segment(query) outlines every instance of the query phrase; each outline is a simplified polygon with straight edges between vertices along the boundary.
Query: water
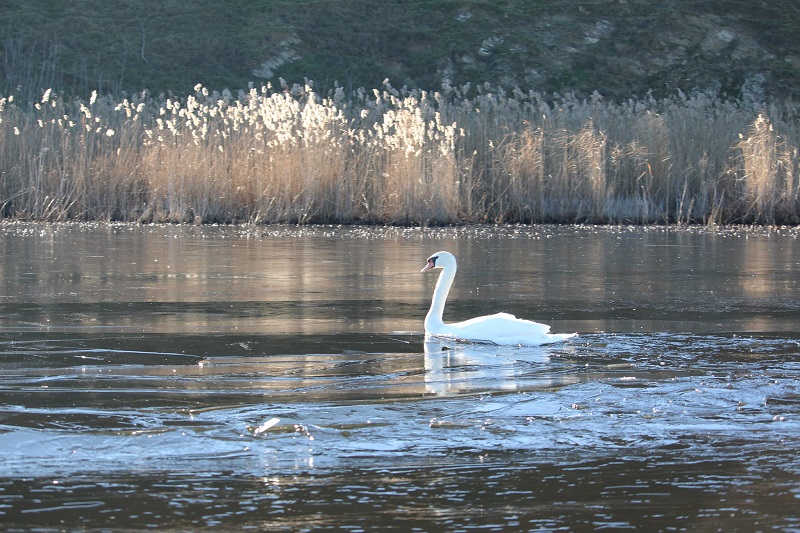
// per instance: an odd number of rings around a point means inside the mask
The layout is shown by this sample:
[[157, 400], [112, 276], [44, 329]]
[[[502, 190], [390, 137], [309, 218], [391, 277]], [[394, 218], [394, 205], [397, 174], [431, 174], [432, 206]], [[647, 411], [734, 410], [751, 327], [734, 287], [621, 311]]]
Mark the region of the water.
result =
[[[7, 530], [135, 529], [484, 531], [634, 529], [669, 531], [800, 531], [800, 332], [800, 244], [797, 230], [507, 227], [445, 229], [161, 227], [3, 224], [0, 230], [0, 446], [0, 524]], [[546, 322], [556, 331], [581, 333], [566, 344], [524, 348], [424, 342], [420, 329], [437, 275], [419, 273], [428, 255], [444, 248], [456, 254], [461, 264], [444, 318], [455, 320], [502, 310]]]

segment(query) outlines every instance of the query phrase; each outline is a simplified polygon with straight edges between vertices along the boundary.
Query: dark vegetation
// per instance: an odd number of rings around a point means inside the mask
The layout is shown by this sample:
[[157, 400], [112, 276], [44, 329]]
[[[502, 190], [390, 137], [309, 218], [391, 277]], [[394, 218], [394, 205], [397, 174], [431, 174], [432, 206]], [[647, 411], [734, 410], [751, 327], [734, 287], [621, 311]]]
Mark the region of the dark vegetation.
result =
[[454, 85], [488, 83], [508, 88], [587, 96], [596, 90], [607, 98], [642, 97], [649, 91], [658, 96], [673, 96], [676, 91], [716, 90], [724, 97], [797, 97], [800, 90], [800, 4], [794, 0], [480, 0], [389, 0], [381, 2], [362, 0], [196, 0], [189, 2], [170, 0], [76, 0], [71, 2], [7, 0], [0, 15], [1, 93], [20, 90], [37, 96], [48, 87], [62, 94], [86, 97], [92, 90], [117, 95], [145, 90], [186, 95], [198, 82], [212, 90], [247, 88], [248, 83], [277, 85], [280, 77], [292, 84], [311, 78], [322, 91], [337, 83], [347, 89], [380, 87], [387, 77], [394, 86], [434, 90], [447, 78]]

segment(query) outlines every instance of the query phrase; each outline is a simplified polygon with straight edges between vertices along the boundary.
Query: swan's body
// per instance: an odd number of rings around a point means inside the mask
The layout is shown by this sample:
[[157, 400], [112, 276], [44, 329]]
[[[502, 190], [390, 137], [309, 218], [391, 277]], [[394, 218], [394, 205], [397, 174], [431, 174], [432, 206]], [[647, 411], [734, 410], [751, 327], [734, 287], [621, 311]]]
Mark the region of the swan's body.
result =
[[560, 342], [577, 334], [550, 334], [550, 326], [532, 321], [516, 318], [513, 314], [501, 313], [478, 317], [458, 323], [443, 323], [443, 313], [447, 296], [452, 285], [457, 268], [456, 258], [448, 252], [442, 251], [431, 256], [422, 272], [437, 268], [442, 268], [434, 291], [431, 306], [424, 320], [425, 334], [429, 335], [478, 342], [487, 342], [505, 345], [539, 345]]

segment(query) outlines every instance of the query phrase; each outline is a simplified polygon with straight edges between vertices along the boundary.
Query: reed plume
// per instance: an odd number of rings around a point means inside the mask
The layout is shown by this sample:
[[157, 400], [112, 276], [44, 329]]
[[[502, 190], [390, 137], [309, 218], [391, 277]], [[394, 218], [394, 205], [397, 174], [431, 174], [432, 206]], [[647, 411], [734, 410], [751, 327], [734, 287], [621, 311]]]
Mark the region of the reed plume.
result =
[[481, 222], [634, 223], [796, 223], [800, 220], [797, 112], [789, 104], [752, 106], [706, 93], [610, 102], [595, 94], [583, 101], [569, 95], [547, 98], [535, 92], [507, 91], [487, 85], [455, 87], [446, 84], [437, 92], [393, 88], [387, 81], [380, 89], [345, 94], [340, 87], [320, 96], [309, 81], [305, 85], [251, 88], [242, 92], [211, 92], [201, 85], [183, 99], [142, 93], [119, 99], [93, 93], [87, 101], [65, 100], [49, 89], [34, 103], [19, 103], [13, 95], [0, 99], [0, 208], [4, 217], [34, 220], [113, 220], [143, 222], [443, 224]]

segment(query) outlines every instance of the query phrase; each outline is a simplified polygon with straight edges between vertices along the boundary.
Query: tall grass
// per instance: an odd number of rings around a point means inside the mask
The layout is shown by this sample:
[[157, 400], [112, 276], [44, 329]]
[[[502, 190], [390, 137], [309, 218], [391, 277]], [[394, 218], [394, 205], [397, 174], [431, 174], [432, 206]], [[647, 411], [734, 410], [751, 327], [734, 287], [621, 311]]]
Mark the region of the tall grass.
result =
[[0, 215], [36, 220], [97, 220], [194, 222], [438, 224], [468, 222], [650, 223], [800, 223], [800, 137], [795, 111], [790, 105], [747, 105], [705, 93], [609, 102], [597, 95], [585, 101], [566, 95], [547, 99], [539, 93], [506, 92], [487, 86], [444, 87], [438, 93], [384, 88], [347, 94], [340, 89], [318, 96], [310, 85], [252, 88], [248, 91], [213, 93], [198, 85], [195, 93], [179, 99], [143, 93], [120, 99], [93, 94], [88, 101], [64, 100], [48, 90], [34, 104], [22, 104], [11, 96], [0, 100]]

